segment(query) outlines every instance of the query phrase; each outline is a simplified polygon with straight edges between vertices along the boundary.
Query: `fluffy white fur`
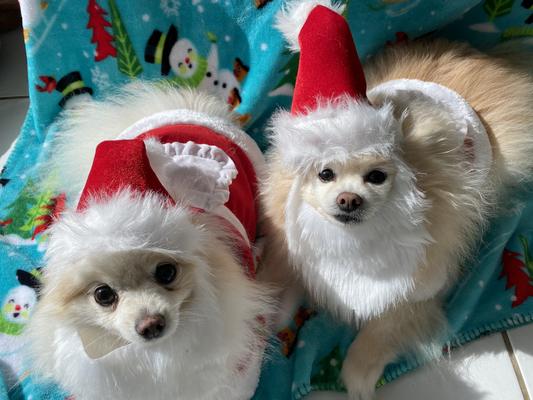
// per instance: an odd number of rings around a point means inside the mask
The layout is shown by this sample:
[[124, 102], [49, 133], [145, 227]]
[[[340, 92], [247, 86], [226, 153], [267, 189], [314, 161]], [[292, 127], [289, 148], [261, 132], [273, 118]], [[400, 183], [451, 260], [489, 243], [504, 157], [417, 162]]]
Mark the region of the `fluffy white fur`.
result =
[[[30, 322], [28, 330], [36, 374], [58, 382], [78, 399], [225, 399], [249, 399], [255, 391], [268, 327], [259, 321], [258, 315], [268, 319], [272, 312], [272, 302], [269, 288], [248, 278], [238, 252], [233, 249], [236, 238], [225, 230], [218, 217], [207, 213], [194, 213], [179, 204], [172, 207], [164, 197], [148, 193], [142, 195], [126, 188], [113, 196], [93, 197], [83, 212], [67, 211], [51, 227], [49, 246], [45, 255], [44, 286], [42, 297]], [[77, 196], [87, 178], [97, 143], [114, 138], [138, 120], [165, 110], [179, 109], [202, 113], [232, 123], [226, 105], [213, 97], [198, 92], [145, 84], [133, 84], [108, 101], [87, 103], [86, 107], [65, 111], [54, 142], [62, 186], [70, 189], [71, 196]], [[162, 314], [167, 321], [163, 336], [147, 341], [136, 332], [137, 321], [145, 315]], [[163, 287], [155, 281], [154, 273], [158, 260], [169, 260], [181, 267], [178, 277], [171, 287]], [[94, 299], [94, 290], [104, 282], [118, 293], [119, 301], [111, 307], [101, 307]]]
[[415, 285], [415, 274], [417, 265], [425, 261], [426, 247], [432, 239], [425, 225], [425, 212], [431, 204], [417, 188], [415, 176], [401, 160], [394, 157], [397, 169], [391, 191], [385, 203], [371, 219], [349, 226], [327, 219], [302, 197], [303, 187], [301, 179], [295, 179], [288, 196], [286, 211], [286, 228], [287, 242], [291, 263], [302, 267], [300, 271], [306, 286], [316, 301], [327, 306], [335, 314], [345, 321], [357, 322], [378, 315], [391, 306], [411, 296]]
[[[30, 323], [28, 333], [31, 340], [36, 371], [45, 377], [57, 380], [79, 399], [143, 399], [147, 398], [212, 399], [247, 399], [253, 394], [263, 347], [262, 327], [257, 323], [256, 316], [270, 314], [269, 302], [263, 289], [245, 277], [239, 264], [233, 260], [224, 232], [216, 229], [217, 224], [204, 215], [192, 216], [183, 208], [165, 206], [164, 200], [154, 195], [140, 197], [126, 191], [108, 201], [94, 201], [84, 213], [68, 212], [52, 227], [50, 245], [46, 255], [47, 266], [44, 272], [44, 289], [43, 296]], [[80, 301], [90, 301], [90, 293], [81, 293], [81, 297], [64, 304], [59, 300], [80, 284], [92, 272], [90, 264], [81, 261], [96, 254], [105, 254], [113, 265], [113, 257], [120, 252], [146, 250], [163, 252], [191, 264], [193, 297], [186, 311], [175, 309], [171, 311], [176, 320], [174, 332], [152, 344], [131, 343], [95, 360], [87, 356], [78, 333], [79, 329], [94, 322], [102, 335], [111, 334], [98, 325], [98, 319], [85, 314], [76, 305]], [[241, 363], [248, 363], [248, 369], [238, 372]], [[151, 297], [158, 295], [152, 291]]]
[[294, 1], [294, 0], [289, 3], [277, 14], [276, 21], [276, 28], [281, 31], [288, 43], [288, 47], [295, 52], [299, 51], [300, 49], [298, 38], [301, 30], [306, 21], [309, 14], [316, 6], [320, 5], [328, 8], [341, 15], [344, 10], [345, 6], [339, 3], [333, 2], [329, 0], [312, 0]]
[[392, 104], [385, 104], [377, 109], [365, 101], [358, 101], [345, 96], [333, 102], [323, 102], [317, 109], [306, 115], [293, 115], [288, 111], [280, 110], [273, 116], [270, 126], [270, 138], [273, 146], [284, 150], [279, 154], [288, 168], [293, 168], [301, 172], [306, 172], [311, 166], [324, 165], [333, 160], [345, 161], [356, 155], [374, 154], [389, 155], [394, 151], [400, 139], [401, 120], [394, 118]]

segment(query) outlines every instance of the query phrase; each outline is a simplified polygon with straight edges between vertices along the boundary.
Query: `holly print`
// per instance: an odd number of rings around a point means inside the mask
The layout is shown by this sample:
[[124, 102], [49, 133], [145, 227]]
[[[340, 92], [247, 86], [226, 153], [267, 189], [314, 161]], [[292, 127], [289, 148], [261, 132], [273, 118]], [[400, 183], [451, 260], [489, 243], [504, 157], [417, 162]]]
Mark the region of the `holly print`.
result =
[[505, 249], [503, 253], [502, 262], [503, 262], [502, 271], [499, 278], [506, 278], [506, 289], [514, 287], [515, 295], [513, 298], [512, 307], [516, 307], [522, 304], [529, 297], [533, 297], [533, 262], [529, 250], [528, 241], [525, 236], [520, 235], [519, 239], [522, 245], [524, 253], [523, 256], [524, 261], [522, 261], [520, 253], [515, 252]]
[[113, 45], [113, 36], [105, 29], [112, 26], [105, 18], [106, 12], [103, 8], [99, 6], [96, 0], [89, 0], [87, 10], [89, 17], [89, 21], [86, 28], [93, 30], [93, 34], [90, 42], [96, 44], [95, 61], [101, 61], [110, 56], [112, 57], [116, 57], [116, 49]]

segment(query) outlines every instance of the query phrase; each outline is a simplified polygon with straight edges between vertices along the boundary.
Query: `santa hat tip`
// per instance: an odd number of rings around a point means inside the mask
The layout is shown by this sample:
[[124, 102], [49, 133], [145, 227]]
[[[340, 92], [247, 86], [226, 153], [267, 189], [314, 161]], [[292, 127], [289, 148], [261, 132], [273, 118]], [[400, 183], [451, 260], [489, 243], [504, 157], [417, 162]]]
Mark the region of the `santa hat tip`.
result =
[[300, 51], [299, 41], [298, 40], [299, 34], [309, 15], [314, 8], [318, 6], [323, 6], [341, 15], [345, 8], [345, 4], [340, 4], [330, 0], [294, 0], [286, 4], [278, 13], [276, 17], [276, 28], [282, 33], [289, 45], [289, 49], [294, 52]]

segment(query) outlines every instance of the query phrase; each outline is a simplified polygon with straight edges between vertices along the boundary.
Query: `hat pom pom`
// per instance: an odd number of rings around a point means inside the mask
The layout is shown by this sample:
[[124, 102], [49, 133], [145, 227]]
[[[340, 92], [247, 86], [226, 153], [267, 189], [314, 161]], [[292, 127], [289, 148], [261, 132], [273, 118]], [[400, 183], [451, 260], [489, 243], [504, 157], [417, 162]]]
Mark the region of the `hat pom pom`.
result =
[[341, 15], [345, 8], [345, 5], [328, 0], [294, 0], [284, 6], [284, 8], [276, 15], [276, 28], [282, 33], [289, 45], [289, 49], [294, 52], [300, 51], [299, 40], [298, 41], [299, 34], [309, 15], [314, 8], [318, 6], [323, 6]]

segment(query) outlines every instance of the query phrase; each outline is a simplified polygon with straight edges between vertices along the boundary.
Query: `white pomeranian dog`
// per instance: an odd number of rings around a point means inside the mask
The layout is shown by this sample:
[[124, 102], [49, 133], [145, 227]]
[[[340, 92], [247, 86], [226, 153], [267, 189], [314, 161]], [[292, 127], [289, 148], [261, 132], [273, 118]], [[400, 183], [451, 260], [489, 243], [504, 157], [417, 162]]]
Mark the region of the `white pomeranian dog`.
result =
[[421, 357], [432, 351], [440, 352], [439, 342], [447, 330], [440, 300], [459, 277], [461, 268], [481, 234], [489, 215], [497, 209], [505, 189], [519, 186], [533, 173], [533, 119], [528, 109], [533, 100], [533, 80], [526, 72], [505, 59], [483, 54], [465, 45], [441, 41], [411, 43], [389, 49], [372, 59], [363, 73], [348, 25], [342, 17], [340, 8], [326, 1], [304, 1], [291, 4], [279, 18], [278, 25], [294, 49], [302, 51], [291, 112], [279, 111], [273, 118], [268, 170], [262, 191], [270, 234], [273, 240], [265, 251], [265, 263], [272, 267], [292, 267], [314, 301], [340, 319], [361, 328], [344, 361], [342, 376], [351, 399], [365, 400], [373, 397], [376, 383], [387, 364], [406, 351], [415, 351]]
[[255, 280], [254, 239], [259, 206], [256, 202], [257, 175], [263, 164], [262, 154], [253, 140], [234, 124], [226, 105], [214, 97], [198, 92], [148, 84], [134, 84], [107, 100], [81, 103], [65, 112], [59, 126], [53, 149], [54, 159], [62, 183], [70, 195], [79, 196], [78, 207], [65, 212], [51, 227], [42, 294], [28, 328], [35, 371], [42, 376], [56, 381], [77, 399], [248, 399], [253, 395], [258, 378], [272, 306], [269, 288]]

